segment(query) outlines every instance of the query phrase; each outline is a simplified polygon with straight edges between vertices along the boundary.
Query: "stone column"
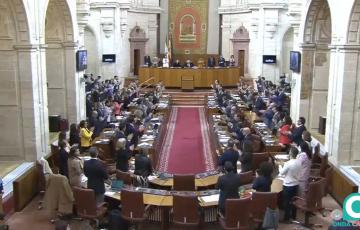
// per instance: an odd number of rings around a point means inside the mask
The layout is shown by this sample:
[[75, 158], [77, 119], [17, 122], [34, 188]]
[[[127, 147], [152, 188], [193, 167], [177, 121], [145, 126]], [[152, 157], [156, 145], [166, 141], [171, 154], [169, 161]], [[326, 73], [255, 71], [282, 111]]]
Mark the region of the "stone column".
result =
[[[308, 122], [309, 120], [309, 110], [311, 94], [313, 74], [314, 62], [315, 44], [301, 44], [300, 48], [302, 55], [301, 73], [301, 77], [300, 78], [301, 82], [302, 83], [298, 82], [296, 84], [300, 83], [299, 88], [296, 89], [301, 91], [300, 92], [300, 103], [295, 101], [292, 101], [292, 106], [299, 106], [300, 104], [299, 111], [299, 116], [303, 116]], [[292, 117], [295, 121], [299, 118], [297, 117]]]
[[45, 55], [45, 50], [43, 46], [35, 45], [19, 45], [14, 47], [16, 48], [18, 55], [18, 63], [21, 68], [18, 69], [19, 79], [20, 79], [19, 90], [20, 98], [19, 113], [21, 113], [21, 120], [19, 121], [21, 124], [20, 138], [22, 139], [21, 148], [24, 154], [24, 159], [27, 161], [35, 161], [48, 153], [49, 149], [48, 113], [47, 104], [46, 72]]
[[78, 123], [85, 118], [84, 114], [85, 110], [84, 108], [85, 104], [85, 94], [82, 94], [81, 87], [82, 85], [80, 76], [81, 72], [77, 73], [76, 70], [76, 52], [78, 44], [71, 42], [67, 42], [62, 44], [64, 48], [65, 64], [65, 73], [66, 95], [66, 112], [69, 123]]
[[331, 61], [330, 70], [329, 89], [327, 113], [325, 148], [329, 153], [331, 162], [335, 164], [349, 164], [360, 165], [360, 156], [359, 152], [360, 146], [360, 94], [359, 96], [360, 88], [359, 84], [360, 80], [360, 72], [357, 70], [360, 63], [360, 45], [338, 45], [336, 46], [331, 46]]

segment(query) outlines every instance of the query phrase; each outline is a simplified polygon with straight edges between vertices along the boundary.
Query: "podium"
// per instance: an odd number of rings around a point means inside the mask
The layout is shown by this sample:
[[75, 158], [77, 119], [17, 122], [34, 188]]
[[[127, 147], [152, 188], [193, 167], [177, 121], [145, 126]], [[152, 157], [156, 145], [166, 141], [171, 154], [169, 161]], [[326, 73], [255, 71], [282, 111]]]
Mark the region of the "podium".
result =
[[182, 91], [193, 91], [194, 89], [194, 78], [193, 76], [189, 76], [185, 75], [186, 76], [181, 76], [181, 87]]

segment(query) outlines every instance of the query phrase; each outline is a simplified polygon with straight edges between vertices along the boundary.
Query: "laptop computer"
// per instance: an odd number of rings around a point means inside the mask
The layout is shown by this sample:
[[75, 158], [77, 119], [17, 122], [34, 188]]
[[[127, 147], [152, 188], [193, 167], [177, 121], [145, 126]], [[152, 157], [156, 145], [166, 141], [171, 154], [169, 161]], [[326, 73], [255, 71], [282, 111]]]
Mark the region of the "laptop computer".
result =
[[124, 184], [125, 183], [121, 180], [112, 180], [111, 183], [111, 190], [116, 191], [121, 191], [122, 188]]

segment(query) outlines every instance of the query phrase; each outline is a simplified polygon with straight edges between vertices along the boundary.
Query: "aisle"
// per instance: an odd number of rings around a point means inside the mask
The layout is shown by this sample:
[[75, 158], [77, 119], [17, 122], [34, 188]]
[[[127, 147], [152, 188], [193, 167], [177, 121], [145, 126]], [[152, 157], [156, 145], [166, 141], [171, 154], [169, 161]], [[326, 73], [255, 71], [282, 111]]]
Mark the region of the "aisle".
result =
[[206, 120], [204, 107], [173, 107], [171, 113], [167, 131], [160, 155], [159, 171], [175, 174], [194, 174], [214, 170], [214, 165], [209, 142], [209, 134], [208, 130], [209, 128]]

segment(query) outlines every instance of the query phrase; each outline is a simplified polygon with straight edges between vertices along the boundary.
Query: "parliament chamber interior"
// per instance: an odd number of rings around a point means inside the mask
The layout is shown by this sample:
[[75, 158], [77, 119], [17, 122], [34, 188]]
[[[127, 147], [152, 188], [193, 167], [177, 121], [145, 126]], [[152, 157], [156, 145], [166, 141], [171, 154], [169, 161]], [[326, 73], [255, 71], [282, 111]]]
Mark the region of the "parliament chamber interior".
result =
[[155, 229], [360, 229], [360, 63], [360, 0], [49, 0], [43, 1], [21, 0], [0, 0], [0, 128], [0, 229], [21, 230]]

